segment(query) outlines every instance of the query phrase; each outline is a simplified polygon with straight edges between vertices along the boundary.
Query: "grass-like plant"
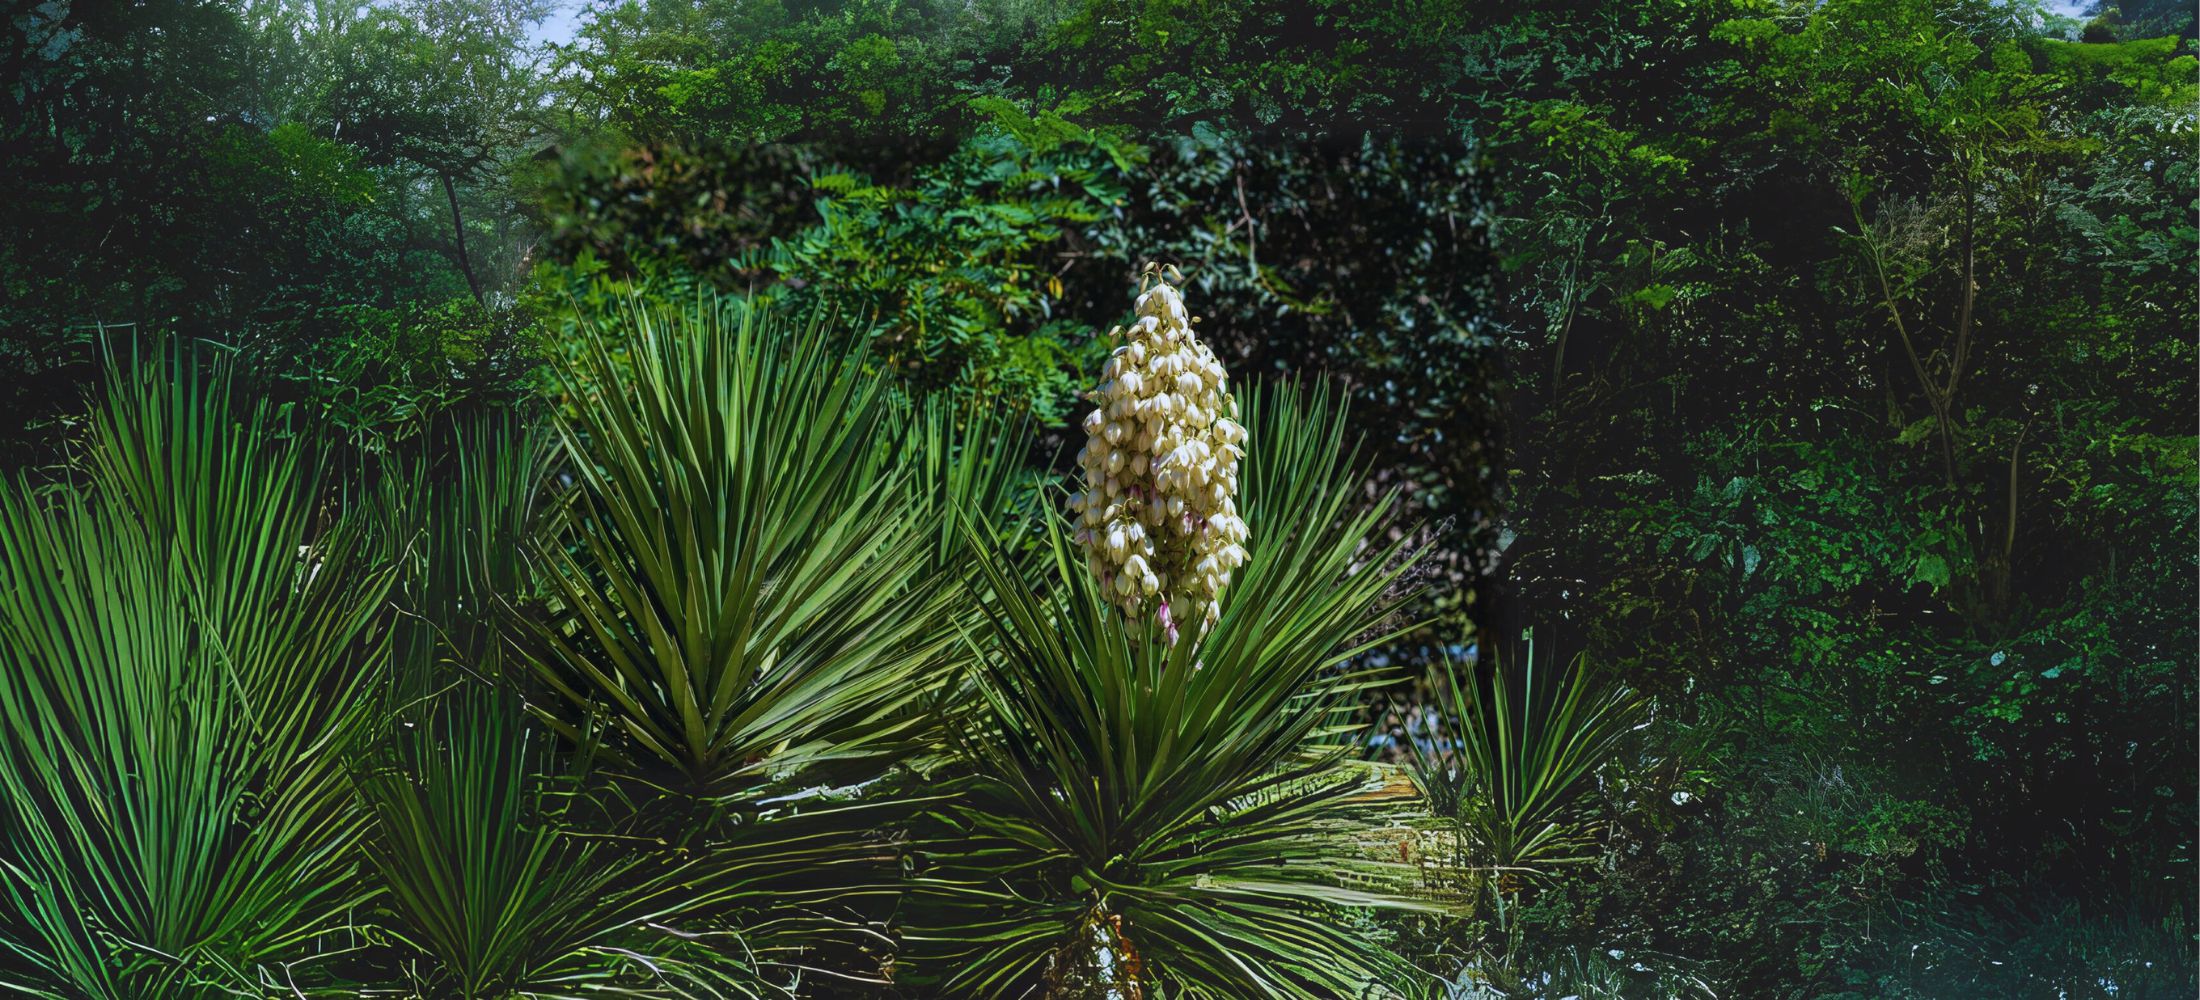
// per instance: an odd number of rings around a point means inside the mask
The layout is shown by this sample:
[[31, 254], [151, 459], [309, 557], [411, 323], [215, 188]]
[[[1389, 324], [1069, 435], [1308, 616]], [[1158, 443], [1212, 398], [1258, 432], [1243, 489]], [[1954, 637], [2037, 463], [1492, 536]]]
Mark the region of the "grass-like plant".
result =
[[366, 734], [386, 652], [384, 600], [392, 578], [356, 519], [324, 517], [323, 453], [313, 437], [269, 408], [232, 399], [227, 379], [182, 364], [111, 373], [112, 391], [93, 411], [84, 482], [40, 494], [21, 481], [0, 489], [0, 807], [0, 880], [16, 916], [4, 945], [26, 972], [6, 985], [36, 995], [145, 1000], [258, 992], [289, 978], [308, 938], [337, 926], [368, 892], [356, 877], [354, 847], [367, 821], [352, 796], [346, 764]]
[[369, 466], [377, 487], [372, 508], [382, 520], [400, 576], [392, 598], [398, 612], [393, 629], [393, 675], [386, 722], [420, 721], [440, 694], [467, 685], [523, 680], [528, 668], [514, 661], [502, 610], [535, 590], [526, 548], [549, 513], [551, 444], [539, 421], [522, 411], [490, 411], [462, 415], [442, 422], [418, 439], [419, 447]]
[[983, 702], [965, 722], [968, 778], [934, 842], [911, 937], [920, 956], [918, 973], [952, 996], [1167, 997], [1340, 997], [1407, 983], [1414, 973], [1344, 925], [1335, 907], [1416, 905], [1390, 888], [1399, 872], [1356, 841], [1376, 807], [1360, 799], [1366, 782], [1325, 739], [1366, 677], [1346, 664], [1400, 631], [1390, 615], [1409, 592], [1409, 543], [1387, 540], [1390, 500], [1370, 503], [1345, 445], [1346, 415], [1324, 397], [1285, 390], [1250, 401], [1257, 444], [1246, 466], [1243, 492], [1253, 552], [1211, 634], [1170, 644], [1150, 621], [1129, 621], [1108, 602], [1059, 520], [1048, 520], [1040, 589], [989, 560], [980, 592], [987, 618], [970, 636]]
[[1408, 766], [1430, 809], [1456, 841], [1458, 862], [1487, 874], [1500, 915], [1523, 883], [1558, 866], [1592, 861], [1597, 827], [1583, 807], [1598, 770], [1612, 760], [1649, 711], [1648, 699], [1577, 657], [1563, 662], [1537, 657], [1532, 642], [1516, 660], [1496, 659], [1482, 677], [1471, 665], [1448, 664], [1430, 680], [1440, 727], [1410, 746]]

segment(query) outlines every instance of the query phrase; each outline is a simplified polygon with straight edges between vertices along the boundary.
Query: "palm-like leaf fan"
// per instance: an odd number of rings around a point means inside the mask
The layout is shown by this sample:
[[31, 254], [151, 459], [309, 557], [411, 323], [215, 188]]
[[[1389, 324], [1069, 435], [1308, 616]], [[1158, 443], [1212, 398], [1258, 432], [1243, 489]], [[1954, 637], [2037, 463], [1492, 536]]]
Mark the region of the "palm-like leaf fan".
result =
[[563, 521], [538, 553], [550, 613], [524, 619], [542, 699], [536, 710], [574, 744], [599, 750], [614, 791], [583, 824], [605, 834], [654, 838], [700, 854], [724, 950], [741, 965], [818, 978], [834, 967], [861, 972], [885, 947], [869, 925], [893, 894], [894, 854], [878, 833], [921, 795], [878, 795], [870, 784], [929, 729], [937, 693], [955, 679], [950, 651], [971, 613], [940, 526], [946, 511], [977, 493], [998, 494], [1005, 467], [976, 443], [927, 466], [894, 445], [962, 436], [951, 423], [922, 423], [857, 349], [821, 325], [783, 326], [731, 299], [703, 298], [684, 308], [630, 305], [587, 325], [563, 373], [567, 399], [556, 424], [564, 474], [573, 482]]

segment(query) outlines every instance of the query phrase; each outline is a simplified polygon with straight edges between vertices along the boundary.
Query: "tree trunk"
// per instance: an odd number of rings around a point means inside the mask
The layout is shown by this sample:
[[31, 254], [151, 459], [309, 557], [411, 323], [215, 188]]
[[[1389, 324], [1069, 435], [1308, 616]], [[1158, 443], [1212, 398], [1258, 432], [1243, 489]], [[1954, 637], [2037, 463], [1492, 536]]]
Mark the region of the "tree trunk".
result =
[[460, 268], [477, 303], [485, 303], [482, 290], [471, 264], [466, 245], [460, 208], [451, 177], [446, 171], [439, 174], [452, 213], [456, 254]]

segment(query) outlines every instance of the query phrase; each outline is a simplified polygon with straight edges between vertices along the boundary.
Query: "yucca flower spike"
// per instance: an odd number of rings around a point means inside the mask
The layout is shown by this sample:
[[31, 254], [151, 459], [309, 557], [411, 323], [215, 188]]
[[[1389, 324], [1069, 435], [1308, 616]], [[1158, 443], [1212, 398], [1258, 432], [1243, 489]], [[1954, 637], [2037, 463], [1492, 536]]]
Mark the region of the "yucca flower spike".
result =
[[1145, 265], [1133, 323], [1110, 331], [1114, 346], [1097, 386], [1084, 397], [1096, 405], [1083, 421], [1088, 440], [1079, 454], [1085, 489], [1071, 498], [1077, 518], [1076, 538], [1109, 599], [1132, 621], [1151, 613], [1173, 645], [1184, 622], [1196, 622], [1201, 635], [1220, 617], [1220, 594], [1246, 558], [1247, 527], [1237, 510], [1238, 467], [1247, 439], [1224, 367], [1195, 334], [1178, 287], [1183, 276], [1172, 266]]

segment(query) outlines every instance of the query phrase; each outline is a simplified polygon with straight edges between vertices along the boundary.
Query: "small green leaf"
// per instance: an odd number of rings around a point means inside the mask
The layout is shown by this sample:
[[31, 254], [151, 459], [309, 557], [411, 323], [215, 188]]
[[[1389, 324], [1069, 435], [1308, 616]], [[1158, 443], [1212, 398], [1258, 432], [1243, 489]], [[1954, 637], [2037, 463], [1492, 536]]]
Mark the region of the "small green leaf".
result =
[[1927, 583], [1937, 590], [1946, 587], [1951, 579], [1950, 567], [1944, 558], [1936, 554], [1927, 554], [1918, 558], [1912, 573], [1912, 581]]
[[1933, 418], [1924, 418], [1908, 424], [1898, 435], [1895, 440], [1898, 445], [1908, 446], [1920, 443], [1931, 433], [1935, 425]]

